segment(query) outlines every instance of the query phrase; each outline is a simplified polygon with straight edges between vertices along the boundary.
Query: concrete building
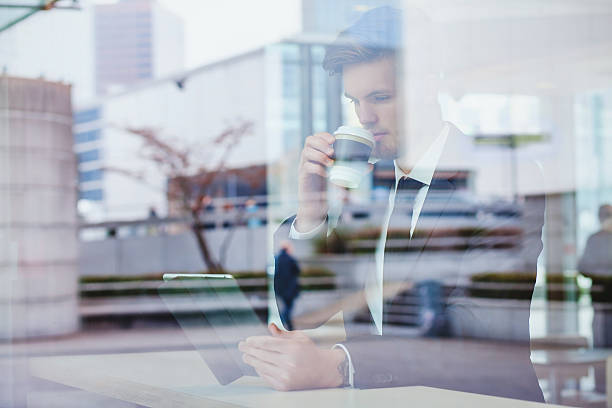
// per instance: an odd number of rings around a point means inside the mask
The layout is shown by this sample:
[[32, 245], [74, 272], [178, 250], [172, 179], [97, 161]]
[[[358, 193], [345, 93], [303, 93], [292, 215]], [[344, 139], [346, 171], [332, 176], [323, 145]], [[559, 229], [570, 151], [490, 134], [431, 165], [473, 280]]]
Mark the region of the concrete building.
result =
[[75, 159], [72, 150], [72, 110], [69, 85], [39, 80], [0, 76], [0, 190], [2, 194], [0, 201], [0, 277], [2, 281], [0, 299], [0, 339], [6, 340], [31, 337], [61, 335], [76, 331], [79, 325], [77, 294], [76, 173]]
[[154, 0], [123, 0], [116, 3], [95, 5], [95, 40], [96, 88], [98, 93], [104, 93], [112, 89], [128, 87], [137, 82], [166, 75], [182, 70], [184, 66], [184, 37], [182, 20]]

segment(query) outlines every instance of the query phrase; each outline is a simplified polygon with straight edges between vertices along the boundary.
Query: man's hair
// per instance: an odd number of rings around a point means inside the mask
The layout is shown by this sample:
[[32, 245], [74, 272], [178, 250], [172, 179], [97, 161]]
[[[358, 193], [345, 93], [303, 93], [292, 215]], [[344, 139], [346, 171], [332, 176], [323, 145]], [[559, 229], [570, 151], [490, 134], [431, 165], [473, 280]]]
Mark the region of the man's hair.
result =
[[399, 50], [401, 39], [401, 11], [387, 6], [373, 9], [363, 14], [355, 24], [340, 33], [334, 43], [327, 47], [322, 67], [332, 75], [342, 73], [343, 67], [350, 64], [366, 62], [393, 55]]
[[604, 204], [599, 207], [599, 218], [602, 223], [608, 219], [612, 218], [612, 205], [608, 204]]

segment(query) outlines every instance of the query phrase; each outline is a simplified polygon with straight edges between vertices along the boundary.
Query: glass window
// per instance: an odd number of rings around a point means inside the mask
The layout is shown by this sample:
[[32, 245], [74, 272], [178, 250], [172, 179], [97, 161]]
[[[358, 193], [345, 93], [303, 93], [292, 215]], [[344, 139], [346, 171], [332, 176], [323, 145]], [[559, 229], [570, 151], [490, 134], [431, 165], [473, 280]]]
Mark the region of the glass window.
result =
[[79, 172], [79, 182], [84, 182], [97, 181], [101, 180], [103, 175], [103, 171], [100, 169], [95, 169], [97, 170], [83, 171]]
[[58, 6], [80, 3], [79, 12], [49, 10], [0, 24], [0, 105], [0, 155], [0, 322], [1, 406], [144, 406], [179, 401], [184, 405], [323, 406], [417, 405], [482, 406], [531, 406], [532, 401], [560, 406], [603, 407], [612, 400], [606, 369], [612, 356], [612, 0], [439, 1], [359, 0], [244, 1], [101, 0], [56, 2]]
[[90, 109], [81, 111], [76, 111], [74, 114], [74, 123], [79, 124], [89, 122], [96, 120], [100, 118], [100, 110], [101, 109], [97, 108]]
[[96, 190], [91, 190], [79, 191], [79, 198], [81, 199], [95, 201], [102, 201], [103, 199], [103, 191], [100, 189], [94, 189]]
[[79, 163], [92, 161], [99, 160], [100, 158], [100, 152], [98, 149], [94, 150], [93, 150], [81, 152], [77, 154], [77, 159]]

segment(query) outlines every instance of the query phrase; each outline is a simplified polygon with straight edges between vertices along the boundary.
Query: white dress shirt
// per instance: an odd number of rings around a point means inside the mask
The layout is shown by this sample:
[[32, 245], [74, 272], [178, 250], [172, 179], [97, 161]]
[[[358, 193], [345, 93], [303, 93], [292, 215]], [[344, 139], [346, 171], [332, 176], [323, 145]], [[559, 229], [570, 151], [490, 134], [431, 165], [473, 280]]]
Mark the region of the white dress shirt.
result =
[[440, 134], [433, 142], [427, 150], [410, 171], [406, 173], [398, 166], [397, 161], [394, 161], [395, 169], [395, 188], [390, 191], [389, 202], [383, 221], [383, 225], [375, 253], [376, 269], [375, 274], [368, 274], [365, 291], [367, 303], [375, 325], [376, 334], [382, 335], [383, 295], [383, 272], [386, 241], [390, 218], [394, 208], [398, 184], [402, 177], [409, 177], [424, 184], [417, 193], [412, 210], [410, 234], [410, 240], [412, 237], [427, 195], [436, 168], [450, 129], [449, 125], [445, 124]]
[[[366, 282], [365, 292], [367, 301], [375, 326], [376, 334], [382, 335], [383, 295], [383, 283], [384, 251], [389, 223], [394, 207], [398, 184], [402, 177], [409, 177], [424, 184], [417, 193], [412, 212], [410, 232], [410, 239], [412, 237], [442, 152], [444, 148], [450, 129], [449, 123], [445, 123], [440, 135], [434, 140], [427, 150], [410, 171], [404, 172], [399, 166], [396, 159], [394, 163], [395, 171], [395, 187], [389, 193], [389, 203], [386, 210], [380, 236], [375, 253], [376, 268], [375, 273], [370, 274]], [[313, 238], [322, 232], [326, 224], [326, 219], [311, 231], [305, 232], [296, 231], [294, 219], [290, 229], [290, 238], [299, 240]], [[336, 344], [333, 348], [342, 348], [346, 354], [349, 364], [349, 381], [351, 388], [354, 384], [354, 367], [349, 352], [343, 344]], [[331, 207], [327, 219], [336, 219], [342, 208]], [[333, 229], [328, 226], [328, 236]]]

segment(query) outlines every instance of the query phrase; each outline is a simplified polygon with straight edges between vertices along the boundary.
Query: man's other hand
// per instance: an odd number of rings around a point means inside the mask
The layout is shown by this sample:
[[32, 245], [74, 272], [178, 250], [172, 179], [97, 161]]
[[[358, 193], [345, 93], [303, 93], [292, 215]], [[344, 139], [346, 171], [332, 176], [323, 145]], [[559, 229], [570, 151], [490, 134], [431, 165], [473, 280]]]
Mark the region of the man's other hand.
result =
[[260, 376], [266, 380], [274, 389], [281, 391], [320, 388], [329, 388], [341, 386], [343, 378], [338, 368], [346, 356], [342, 349], [321, 349], [306, 335], [299, 331], [282, 331], [274, 324], [269, 324], [269, 329], [271, 336], [252, 336], [239, 344], [239, 349], [243, 354], [243, 361], [252, 366]]

